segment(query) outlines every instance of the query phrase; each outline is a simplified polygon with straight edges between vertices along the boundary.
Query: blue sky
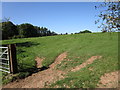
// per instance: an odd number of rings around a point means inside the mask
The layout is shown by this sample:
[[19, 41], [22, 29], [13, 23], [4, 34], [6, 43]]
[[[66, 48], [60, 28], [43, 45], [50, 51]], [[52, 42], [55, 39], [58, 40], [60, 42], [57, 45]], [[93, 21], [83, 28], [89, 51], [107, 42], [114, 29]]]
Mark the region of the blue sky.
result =
[[94, 9], [95, 5], [100, 5], [100, 2], [3, 2], [2, 5], [2, 17], [10, 17], [10, 20], [15, 24], [29, 23], [35, 25], [35, 26], [46, 27], [52, 31], [54, 31], [58, 33], [64, 33], [68, 32], [69, 33], [73, 33], [78, 32], [84, 30], [90, 30], [93, 32], [100, 32], [100, 29], [97, 28], [97, 24], [96, 26], [94, 22], [98, 18], [94, 16], [97, 15], [98, 15], [99, 11]]

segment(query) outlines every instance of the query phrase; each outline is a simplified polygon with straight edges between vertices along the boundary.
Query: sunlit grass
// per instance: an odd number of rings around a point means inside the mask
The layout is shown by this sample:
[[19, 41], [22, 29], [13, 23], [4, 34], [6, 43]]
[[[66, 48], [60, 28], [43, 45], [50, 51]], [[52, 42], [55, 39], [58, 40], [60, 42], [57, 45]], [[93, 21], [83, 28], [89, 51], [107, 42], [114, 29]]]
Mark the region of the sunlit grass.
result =
[[[24, 69], [34, 68], [35, 66], [35, 58], [38, 57], [45, 57], [45, 60], [42, 62], [43, 66], [48, 66], [52, 63], [53, 63], [56, 57], [61, 53], [67, 51], [68, 53], [67, 59], [74, 60], [72, 61], [67, 61], [63, 60], [61, 64], [57, 65], [57, 67], [55, 68], [66, 71], [71, 68], [81, 64], [82, 63], [92, 56], [102, 56], [102, 58], [95, 61], [91, 64], [84, 68], [79, 71], [75, 72], [70, 72], [68, 73], [68, 77], [60, 81], [59, 81], [52, 85], [53, 88], [55, 85], [59, 85], [60, 87], [64, 87], [64, 83], [66, 86], [66, 84], [70, 87], [95, 87], [101, 75], [102, 75], [106, 72], [109, 72], [114, 71], [118, 69], [118, 33], [110, 33], [112, 34], [106, 33], [91, 33], [89, 34], [84, 34], [66, 35], [50, 36], [46, 37], [26, 38], [21, 39], [3, 40], [2, 43], [3, 45], [8, 44], [16, 44], [17, 52], [18, 67], [21, 72]], [[89, 71], [88, 68], [90, 67], [94, 68], [93, 71]], [[81, 58], [76, 58], [76, 57], [80, 57]], [[71, 83], [68, 82], [72, 81], [71, 82]]]

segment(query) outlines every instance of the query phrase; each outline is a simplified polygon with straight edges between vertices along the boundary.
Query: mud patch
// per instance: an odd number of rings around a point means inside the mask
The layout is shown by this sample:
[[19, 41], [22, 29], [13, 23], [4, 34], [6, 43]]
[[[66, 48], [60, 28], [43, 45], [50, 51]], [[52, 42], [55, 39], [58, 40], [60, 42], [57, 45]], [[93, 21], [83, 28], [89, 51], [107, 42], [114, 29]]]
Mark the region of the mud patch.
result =
[[[5, 88], [49, 88], [49, 85], [52, 83], [54, 83], [58, 80], [63, 79], [65, 74], [67, 73], [64, 72], [59, 70], [55, 70], [54, 67], [58, 64], [60, 64], [63, 59], [64, 61], [64, 57], [65, 59], [67, 55], [67, 52], [65, 52], [61, 54], [55, 59], [54, 63], [51, 64], [49, 68], [43, 71], [41, 71], [37, 73], [33, 74], [30, 76], [24, 79], [17, 81], [12, 82], [2, 87]], [[43, 59], [37, 58], [37, 61], [40, 61], [38, 62], [39, 66], [40, 66]]]
[[41, 68], [42, 66], [42, 61], [46, 58], [42, 58], [36, 57], [35, 62], [36, 60], [36, 66], [37, 68]]
[[54, 63], [53, 63], [48, 67], [53, 68], [58, 64], [60, 64], [62, 60], [64, 60], [67, 56], [67, 52], [65, 52], [61, 54], [55, 59]]
[[97, 83], [98, 88], [117, 88], [118, 86], [118, 71], [114, 71], [116, 72], [106, 73], [102, 76], [101, 77], [99, 83], [98, 85]]
[[80, 65], [73, 68], [72, 69], [71, 71], [75, 72], [76, 71], [80, 70], [80, 69], [85, 67], [89, 64], [92, 64], [94, 60], [101, 58], [101, 56], [93, 56], [90, 58], [85, 62]]

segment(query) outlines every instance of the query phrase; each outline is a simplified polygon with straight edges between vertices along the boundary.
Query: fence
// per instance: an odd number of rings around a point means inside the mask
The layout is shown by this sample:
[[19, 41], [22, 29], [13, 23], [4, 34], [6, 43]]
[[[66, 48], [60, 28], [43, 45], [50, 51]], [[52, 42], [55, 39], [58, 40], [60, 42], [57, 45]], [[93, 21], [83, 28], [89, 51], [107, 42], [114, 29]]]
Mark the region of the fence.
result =
[[9, 65], [10, 67], [9, 62], [9, 58], [8, 47], [0, 47], [1, 51], [0, 49], [0, 71], [1, 71], [5, 72], [10, 73], [10, 69]]
[[7, 45], [7, 47], [0, 47], [0, 71], [6, 72], [9, 73], [13, 73], [13, 74], [18, 72], [17, 64], [16, 53], [16, 46], [13, 44], [9, 44], [11, 45]]

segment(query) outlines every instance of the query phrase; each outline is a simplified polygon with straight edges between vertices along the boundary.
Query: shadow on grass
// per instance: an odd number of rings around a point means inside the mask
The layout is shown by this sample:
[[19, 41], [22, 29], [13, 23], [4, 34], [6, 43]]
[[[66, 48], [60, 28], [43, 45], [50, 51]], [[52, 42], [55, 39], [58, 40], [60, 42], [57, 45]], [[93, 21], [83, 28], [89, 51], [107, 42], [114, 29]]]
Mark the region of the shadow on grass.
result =
[[32, 75], [33, 74], [38, 72], [41, 71], [48, 69], [50, 67], [46, 67], [44, 66], [40, 68], [35, 68], [35, 67], [21, 70], [20, 69], [17, 76], [17, 74], [15, 75], [12, 74], [12, 75], [7, 74], [9, 73], [5, 74], [4, 73], [4, 77], [3, 75], [2, 78], [3, 82], [1, 83], [6, 84], [10, 82], [17, 81], [20, 79], [23, 79], [27, 77]]
[[[19, 74], [20, 72], [19, 77], [20, 78], [24, 78], [33, 74], [34, 73], [36, 73], [43, 70], [47, 69], [49, 68], [45, 67], [38, 68], [34, 65], [31, 69], [31, 65], [23, 63], [19, 63], [18, 65], [19, 69]], [[21, 54], [25, 52], [28, 53], [23, 49], [20, 47], [24, 47], [28, 47], [28, 48], [32, 46], [36, 46], [41, 44], [40, 43], [32, 42], [24, 42], [20, 43], [15, 43], [18, 48], [17, 49], [17, 54]]]
[[40, 71], [42, 71], [48, 69], [49, 67], [44, 66], [40, 68], [36, 68], [36, 67], [25, 69], [19, 71], [21, 72], [25, 72], [36, 73]]
[[[20, 43], [11, 43], [14, 44], [17, 46], [15, 47], [28, 47], [40, 45], [40, 43], [32, 42], [24, 42]], [[17, 54], [21, 53], [26, 52], [26, 51], [19, 48], [18, 50], [17, 48]], [[3, 47], [7, 47], [8, 45], [7, 43], [6, 45], [2, 45], [2, 46], [0, 45], [1, 48], [3, 46]]]
[[[27, 68], [27, 69], [23, 67], [29, 67], [29, 65], [24, 63], [23, 66], [21, 63], [18, 67], [21, 69], [18, 71], [23, 72], [28, 72], [32, 73], [37, 72], [40, 70], [42, 70], [46, 67], [38, 68], [34, 66], [32, 67], [34, 68]], [[21, 43], [15, 43], [17, 47], [28, 47], [40, 45], [40, 43], [32, 42], [23, 42]], [[18, 48], [17, 50], [17, 54], [20, 54], [26, 52], [27, 53], [24, 49]]]
[[17, 47], [29, 47], [33, 46], [40, 45], [40, 43], [32, 42], [25, 42], [21, 43], [15, 43]]
[[[17, 79], [23, 79], [33, 74], [33, 73], [37, 73], [37, 72], [45, 70], [49, 68], [50, 67], [46, 67], [44, 66], [40, 68], [38, 68], [35, 66], [34, 66], [31, 68], [30, 69], [31, 65], [23, 63], [24, 64], [20, 63], [18, 65], [19, 70], [18, 68], [18, 74], [19, 72], [18, 76], [13, 77], [11, 81], [15, 81]], [[24, 57], [22, 58], [27, 57], [29, 56], [26, 56], [26, 54], [24, 56], [24, 53], [27, 53], [24, 49], [21, 48], [23, 47], [27, 48], [28, 46], [28, 48], [34, 46], [40, 45], [40, 43], [32, 42], [24, 42], [20, 43], [12, 43], [17, 45], [15, 46], [19, 48], [16, 48], [17, 54], [18, 56], [18, 54], [22, 54], [23, 52]], [[9, 46], [7, 45], [2, 45], [5, 46]]]
[[[41, 44], [39, 43], [29, 41], [25, 42], [17, 43], [11, 43], [14, 44], [18, 47], [29, 47], [39, 45]], [[10, 44], [3, 44], [5, 45], [0, 45], [0, 47], [4, 46], [2, 47], [6, 47]]]
[[44, 66], [40, 68], [36, 68], [36, 67], [26, 69], [20, 70], [19, 71], [20, 74], [18, 76], [19, 79], [23, 79], [27, 77], [32, 75], [32, 74], [40, 72], [38, 71], [43, 71], [48, 69], [49, 67]]

